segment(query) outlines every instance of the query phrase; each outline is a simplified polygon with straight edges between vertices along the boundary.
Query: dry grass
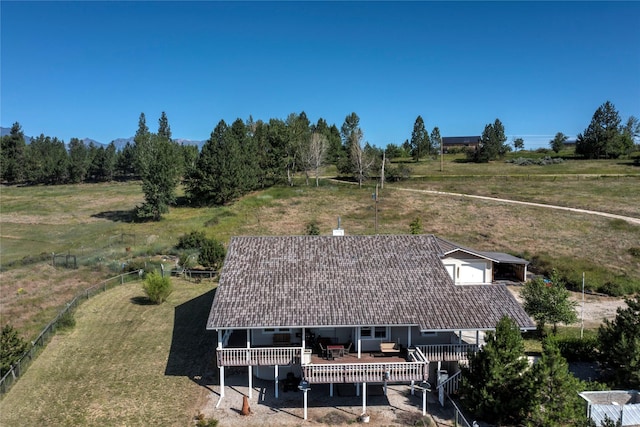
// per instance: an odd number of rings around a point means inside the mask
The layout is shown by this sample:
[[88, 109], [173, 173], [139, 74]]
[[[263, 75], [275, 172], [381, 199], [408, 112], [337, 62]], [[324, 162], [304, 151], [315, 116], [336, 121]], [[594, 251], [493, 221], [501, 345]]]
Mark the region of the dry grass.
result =
[[92, 298], [79, 307], [76, 313], [76, 327], [71, 332], [57, 335], [6, 397], [0, 403], [0, 424], [4, 426], [33, 425], [141, 425], [187, 426], [202, 404], [206, 390], [197, 383], [212, 355], [214, 336], [204, 331], [204, 324], [213, 296], [211, 283], [195, 284], [177, 281], [175, 291], [163, 305], [143, 305], [135, 303], [143, 294], [140, 283], [128, 283]]
[[[3, 188], [0, 219], [2, 244], [0, 250], [2, 263], [35, 254], [68, 251], [79, 256], [80, 270], [47, 267], [46, 262], [18, 267], [0, 273], [0, 322], [13, 324], [28, 339], [32, 339], [54, 316], [59, 307], [81, 290], [117, 273], [113, 268], [135, 257], [146, 261], [154, 253], [167, 253], [182, 234], [203, 228], [209, 236], [227, 242], [232, 235], [266, 235], [305, 234], [306, 223], [316, 221], [322, 234], [330, 234], [340, 216], [347, 234], [375, 234], [375, 205], [371, 197], [374, 190], [371, 185], [359, 190], [357, 186], [323, 181], [321, 186], [276, 187], [250, 194], [228, 206], [209, 208], [175, 207], [161, 222], [138, 224], [127, 222], [127, 211], [143, 200], [138, 182], [103, 184], [16, 188]], [[437, 179], [431, 178], [388, 185], [381, 191], [378, 206], [378, 234], [409, 233], [409, 225], [417, 216], [422, 219], [424, 231], [480, 250], [501, 251], [528, 257], [544, 254], [552, 259], [561, 259], [586, 265], [599, 264], [613, 275], [625, 275], [640, 283], [640, 258], [631, 256], [629, 249], [640, 243], [640, 227], [590, 215], [451, 196], [395, 191], [394, 186], [462, 192], [601, 210], [640, 217], [640, 188], [637, 177], [622, 177], [605, 179], [565, 177], [527, 179], [498, 177]], [[134, 241], [119, 242], [122, 233], [136, 236]], [[131, 246], [131, 252], [125, 252], [125, 246]]]

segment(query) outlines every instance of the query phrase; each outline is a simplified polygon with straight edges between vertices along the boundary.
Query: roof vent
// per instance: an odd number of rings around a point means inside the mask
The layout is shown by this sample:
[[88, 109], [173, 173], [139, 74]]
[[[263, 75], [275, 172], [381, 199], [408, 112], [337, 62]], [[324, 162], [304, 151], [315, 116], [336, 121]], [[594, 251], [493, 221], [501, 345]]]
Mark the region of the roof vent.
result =
[[344, 236], [344, 231], [341, 227], [341, 219], [342, 218], [338, 217], [338, 224], [337, 229], [334, 229], [333, 232], [333, 236]]

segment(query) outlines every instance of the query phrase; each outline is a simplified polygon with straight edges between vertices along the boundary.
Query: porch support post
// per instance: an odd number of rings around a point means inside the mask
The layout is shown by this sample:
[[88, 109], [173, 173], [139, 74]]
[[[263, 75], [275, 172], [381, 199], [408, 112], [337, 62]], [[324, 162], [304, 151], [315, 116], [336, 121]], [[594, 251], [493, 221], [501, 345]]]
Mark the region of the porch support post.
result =
[[411, 326], [408, 326], [407, 329], [407, 347], [410, 348], [412, 344], [411, 337]]
[[366, 389], [367, 384], [368, 383], [364, 382], [361, 384], [363, 385], [362, 402], [362, 414], [366, 414], [366, 398], [367, 394]]
[[360, 383], [356, 383], [356, 396], [359, 397], [360, 395]]
[[479, 330], [476, 330], [476, 346], [479, 346]]
[[[248, 386], [249, 384], [248, 395], [249, 399], [253, 398], [252, 397], [252, 365], [248, 365]], [[248, 349], [252, 348], [251, 347], [251, 330], [247, 329], [247, 340], [246, 344]], [[250, 358], [250, 351], [251, 350], [247, 351], [247, 358], [251, 359]]]
[[274, 368], [275, 386], [275, 398], [278, 399], [279, 395], [279, 365], [276, 364]]
[[[220, 398], [224, 397], [225, 393], [224, 386], [224, 366], [220, 366], [219, 369], [220, 392]], [[217, 348], [219, 349], [223, 349], [222, 338], [223, 331], [219, 329], [218, 334], [218, 339]], [[219, 400], [218, 405], [220, 402]]]
[[410, 392], [412, 396], [415, 395], [415, 382], [413, 379], [411, 382], [410, 388]]
[[304, 414], [303, 419], [306, 420], [307, 420], [307, 414], [308, 416], [307, 409], [307, 397], [308, 389], [304, 389], [303, 392], [303, 400]]
[[306, 346], [306, 335], [304, 326], [301, 330], [301, 355], [304, 354], [304, 350]]
[[330, 397], [333, 397], [334, 393], [334, 384], [332, 383], [330, 383]]
[[462, 344], [462, 330], [460, 330], [459, 333], [459, 337], [458, 344]]
[[426, 387], [423, 387], [423, 402], [422, 415], [425, 416], [427, 415], [427, 392]]
[[361, 328], [359, 325], [356, 329], [357, 348], [358, 352], [358, 359], [362, 358], [361, 357]]

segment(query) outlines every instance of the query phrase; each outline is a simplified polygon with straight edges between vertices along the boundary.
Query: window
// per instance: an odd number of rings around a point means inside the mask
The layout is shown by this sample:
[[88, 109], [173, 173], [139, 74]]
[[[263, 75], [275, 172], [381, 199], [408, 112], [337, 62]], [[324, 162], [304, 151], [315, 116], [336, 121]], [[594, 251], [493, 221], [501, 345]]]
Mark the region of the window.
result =
[[360, 335], [361, 339], [372, 339], [387, 340], [389, 336], [389, 327], [381, 326], [366, 326], [361, 328]]

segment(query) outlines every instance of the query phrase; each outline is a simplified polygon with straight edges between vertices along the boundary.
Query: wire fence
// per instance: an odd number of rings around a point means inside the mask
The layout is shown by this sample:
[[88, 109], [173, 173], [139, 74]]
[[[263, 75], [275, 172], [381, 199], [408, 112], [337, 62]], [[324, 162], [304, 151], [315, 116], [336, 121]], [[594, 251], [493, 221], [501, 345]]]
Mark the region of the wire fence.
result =
[[42, 331], [34, 341], [32, 341], [28, 349], [0, 380], [0, 395], [7, 393], [10, 389], [25, 372], [30, 364], [38, 355], [43, 348], [48, 344], [52, 337], [65, 321], [66, 318], [84, 301], [100, 293], [119, 285], [136, 280], [139, 280], [142, 276], [142, 270], [122, 274], [105, 280], [84, 290], [74, 297]]

